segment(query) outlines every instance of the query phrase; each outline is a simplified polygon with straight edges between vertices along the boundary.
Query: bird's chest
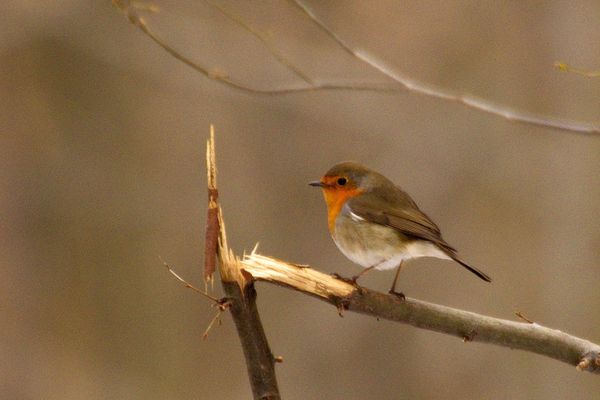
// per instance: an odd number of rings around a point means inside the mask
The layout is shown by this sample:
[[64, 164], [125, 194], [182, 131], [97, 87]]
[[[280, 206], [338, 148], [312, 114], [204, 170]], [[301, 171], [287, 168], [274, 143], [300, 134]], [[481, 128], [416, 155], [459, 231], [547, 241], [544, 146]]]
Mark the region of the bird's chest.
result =
[[398, 232], [388, 227], [369, 222], [351, 213], [345, 206], [335, 220], [334, 228], [331, 233], [335, 243], [342, 253], [352, 261], [366, 268], [374, 265], [378, 269], [384, 269], [393, 268], [398, 265], [399, 258], [403, 252], [404, 243]]

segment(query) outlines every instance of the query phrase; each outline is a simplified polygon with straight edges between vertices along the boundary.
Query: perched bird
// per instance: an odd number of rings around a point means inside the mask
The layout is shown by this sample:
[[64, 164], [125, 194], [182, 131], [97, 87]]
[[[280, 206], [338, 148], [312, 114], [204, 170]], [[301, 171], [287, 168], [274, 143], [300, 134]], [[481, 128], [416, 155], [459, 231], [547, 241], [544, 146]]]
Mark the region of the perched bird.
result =
[[426, 214], [421, 211], [409, 195], [384, 176], [360, 164], [352, 162], [343, 162], [333, 166], [319, 181], [309, 182], [311, 186], [321, 187], [327, 205], [329, 230], [334, 241], [343, 254], [352, 261], [366, 268], [350, 280], [354, 283], [364, 274], [372, 269], [383, 270], [397, 268], [390, 292], [404, 298], [402, 292], [396, 292], [396, 285], [403, 261], [414, 258], [425, 257], [433, 257], [455, 261], [484, 281], [491, 282], [491, 277], [478, 269], [469, 265], [459, 258], [455, 249], [443, 239], [439, 228]]

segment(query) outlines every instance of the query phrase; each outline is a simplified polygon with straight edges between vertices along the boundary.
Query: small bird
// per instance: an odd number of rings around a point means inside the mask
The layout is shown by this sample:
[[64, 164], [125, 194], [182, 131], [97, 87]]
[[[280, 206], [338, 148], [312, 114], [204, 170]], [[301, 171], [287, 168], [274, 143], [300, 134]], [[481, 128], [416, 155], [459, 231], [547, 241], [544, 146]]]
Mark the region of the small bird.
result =
[[330, 233], [337, 246], [347, 258], [366, 269], [352, 277], [351, 282], [356, 283], [357, 279], [372, 269], [383, 270], [397, 268], [390, 292], [404, 299], [402, 292], [396, 292], [396, 285], [402, 264], [405, 260], [422, 257], [433, 257], [455, 261], [484, 281], [491, 282], [491, 277], [478, 269], [469, 265], [459, 258], [456, 250], [443, 239], [439, 228], [426, 214], [421, 211], [411, 197], [383, 175], [360, 164], [352, 162], [343, 162], [333, 166], [319, 181], [312, 182], [308, 185], [321, 187], [328, 210], [328, 225]]

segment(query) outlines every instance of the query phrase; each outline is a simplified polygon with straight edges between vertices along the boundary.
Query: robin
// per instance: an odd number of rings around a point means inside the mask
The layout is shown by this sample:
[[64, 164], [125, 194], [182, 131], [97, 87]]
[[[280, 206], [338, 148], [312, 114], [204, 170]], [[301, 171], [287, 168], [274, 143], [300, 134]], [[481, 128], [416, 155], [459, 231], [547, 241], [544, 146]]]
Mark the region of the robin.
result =
[[389, 292], [404, 298], [402, 292], [396, 292], [396, 285], [402, 265], [405, 260], [422, 257], [433, 257], [455, 261], [484, 281], [491, 282], [491, 278], [483, 272], [469, 265], [459, 258], [455, 249], [443, 239], [439, 228], [426, 214], [421, 211], [411, 197], [383, 175], [360, 164], [352, 162], [344, 162], [333, 166], [319, 181], [309, 182], [311, 186], [321, 187], [328, 210], [328, 227], [334, 242], [345, 256], [366, 269], [351, 278], [351, 282], [355, 284], [360, 277], [372, 269], [383, 270], [397, 268], [392, 286]]

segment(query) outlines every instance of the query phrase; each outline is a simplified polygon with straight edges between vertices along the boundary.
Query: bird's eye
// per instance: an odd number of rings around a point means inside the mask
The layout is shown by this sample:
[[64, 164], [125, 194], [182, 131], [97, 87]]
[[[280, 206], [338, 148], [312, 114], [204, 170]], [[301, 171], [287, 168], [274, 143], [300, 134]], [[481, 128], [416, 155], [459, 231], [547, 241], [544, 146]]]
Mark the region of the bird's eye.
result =
[[339, 178], [338, 177], [337, 183], [338, 185], [343, 186], [347, 183], [347, 179], [343, 177]]

